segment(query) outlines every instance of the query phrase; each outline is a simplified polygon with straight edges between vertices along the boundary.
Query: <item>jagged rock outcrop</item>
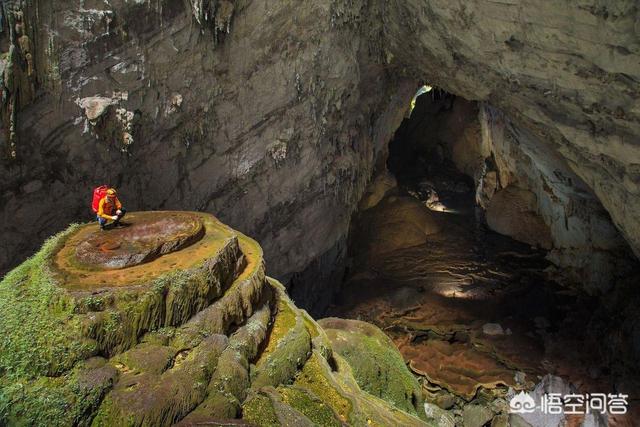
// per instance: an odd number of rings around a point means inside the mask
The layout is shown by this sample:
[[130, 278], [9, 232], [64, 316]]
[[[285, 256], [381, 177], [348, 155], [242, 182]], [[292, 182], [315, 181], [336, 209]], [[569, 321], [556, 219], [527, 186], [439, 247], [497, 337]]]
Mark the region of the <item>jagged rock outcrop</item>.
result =
[[[6, 270], [34, 250], [42, 239], [71, 222], [87, 218], [87, 189], [106, 180], [119, 187], [131, 209], [192, 209], [213, 212], [230, 224], [257, 237], [266, 250], [273, 273], [293, 283], [292, 294], [309, 307], [320, 308], [329, 301], [332, 290], [320, 284], [343, 259], [349, 221], [375, 168], [382, 169], [388, 140], [397, 127], [417, 86], [426, 82], [468, 99], [483, 101], [502, 111], [518, 131], [530, 133], [534, 142], [547, 141], [540, 155], [560, 158], [597, 197], [637, 256], [640, 250], [639, 141], [640, 137], [638, 7], [633, 0], [552, 3], [541, 0], [468, 3], [463, 0], [354, 1], [328, 0], [301, 4], [291, 1], [221, 1], [89, 2], [74, 0], [15, 0], [4, 3], [23, 9], [31, 44], [17, 47], [24, 53], [33, 49], [33, 67], [22, 65], [22, 72], [34, 72], [38, 95], [14, 114], [6, 103], [3, 111], [5, 136], [2, 143], [17, 159], [0, 164], [0, 269]], [[88, 98], [110, 99], [118, 98], [94, 127], [83, 108]], [[5, 19], [2, 47], [9, 52], [9, 23]], [[20, 142], [12, 146], [12, 128]], [[565, 252], [557, 256], [568, 261], [572, 256]], [[517, 166], [536, 170], [536, 163]], [[311, 265], [316, 273], [301, 274]]]
[[[477, 205], [485, 211], [487, 225], [493, 230], [523, 242], [549, 250], [548, 257], [555, 265], [554, 277], [565, 284], [576, 285], [590, 293], [599, 294], [607, 292], [620, 280], [627, 276], [634, 262], [634, 257], [628, 245], [613, 224], [611, 218], [593, 192], [549, 143], [538, 138], [531, 132], [514, 124], [506, 115], [485, 103], [475, 103], [447, 94], [435, 93], [419, 97], [409, 118], [405, 120], [397, 132], [391, 145], [390, 167], [397, 173], [417, 174], [451, 164], [471, 178], [475, 188]], [[436, 193], [427, 203], [432, 209], [437, 208], [438, 198]], [[428, 188], [434, 183], [424, 182]], [[452, 188], [460, 184], [450, 183]]]
[[[103, 232], [95, 224], [75, 225], [48, 240], [37, 254], [7, 275], [0, 287], [0, 425], [99, 426], [227, 425], [234, 419], [254, 425], [426, 425], [419, 387], [390, 341], [378, 328], [360, 322], [358, 328], [364, 333], [352, 336], [351, 346], [365, 346], [371, 360], [379, 362], [380, 369], [393, 368], [398, 380], [365, 376], [350, 354], [342, 355], [343, 344], [334, 352], [337, 344], [317, 322], [293, 304], [280, 283], [266, 276], [261, 247], [256, 242], [224, 225], [209, 214], [182, 212], [141, 212], [127, 215], [127, 227]], [[200, 237], [149, 258], [136, 258], [133, 254], [146, 251], [152, 245], [142, 238], [157, 228], [164, 227], [163, 242], [194, 235]], [[77, 252], [76, 247], [116, 232], [119, 246], [97, 245], [94, 250], [101, 253], [100, 263]], [[125, 252], [132, 254], [128, 265], [117, 265], [104, 259], [120, 260]], [[336, 320], [329, 324], [332, 334], [338, 334], [343, 325]], [[345, 332], [354, 335], [349, 322], [344, 320]]]
[[[627, 276], [634, 261], [629, 247], [615, 227], [609, 214], [587, 184], [575, 174], [565, 159], [546, 142], [541, 140], [530, 132], [516, 126], [500, 112], [486, 105], [481, 105], [479, 119], [482, 129], [481, 146], [487, 147], [490, 153], [478, 178], [479, 188], [487, 210], [487, 219], [490, 226], [506, 216], [518, 205], [523, 206], [524, 213], [516, 220], [528, 225], [521, 230], [512, 226], [512, 232], [493, 227], [499, 231], [529, 243], [534, 243], [551, 250], [548, 257], [557, 266], [556, 277], [570, 284], [578, 284], [589, 293], [600, 294], [605, 293], [621, 279]], [[516, 194], [520, 195], [505, 206], [504, 201]]]

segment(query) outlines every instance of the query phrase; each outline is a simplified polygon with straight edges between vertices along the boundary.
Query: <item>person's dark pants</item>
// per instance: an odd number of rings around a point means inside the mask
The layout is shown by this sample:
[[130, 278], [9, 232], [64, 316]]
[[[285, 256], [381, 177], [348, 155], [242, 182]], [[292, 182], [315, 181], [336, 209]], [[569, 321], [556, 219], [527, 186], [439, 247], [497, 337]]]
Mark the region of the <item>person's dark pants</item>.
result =
[[[125, 216], [126, 212], [126, 211], [124, 207], [120, 209], [121, 213], [117, 215], [117, 219], [113, 222], [112, 226], [114, 226], [114, 227], [119, 225], [121, 219]], [[104, 218], [97, 216], [97, 220], [99, 223], [101, 228], [103, 228], [103, 229], [107, 226], [108, 220]]]

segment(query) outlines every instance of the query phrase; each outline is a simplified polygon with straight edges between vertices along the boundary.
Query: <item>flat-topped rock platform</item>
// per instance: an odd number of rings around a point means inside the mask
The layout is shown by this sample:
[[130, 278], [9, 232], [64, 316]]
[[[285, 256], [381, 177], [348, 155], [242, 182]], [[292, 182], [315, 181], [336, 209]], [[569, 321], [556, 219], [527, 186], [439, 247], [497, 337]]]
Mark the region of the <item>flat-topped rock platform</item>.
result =
[[55, 255], [53, 261], [53, 270], [58, 282], [69, 290], [84, 291], [115, 287], [140, 285], [151, 281], [161, 275], [170, 271], [188, 269], [225, 250], [230, 245], [237, 245], [237, 236], [235, 232], [211, 215], [197, 212], [128, 212], [125, 226], [102, 231], [96, 223], [79, 226], [77, 231], [70, 235]]
[[82, 236], [85, 240], [80, 242], [76, 248], [76, 259], [79, 263], [92, 268], [101, 268], [108, 269], [123, 268], [148, 262], [161, 256], [181, 249], [201, 239], [204, 234], [204, 229], [201, 217], [196, 214], [183, 212], [171, 212], [158, 215], [151, 212], [141, 212], [127, 218], [127, 222], [117, 227], [101, 229], [91, 232], [88, 226]]

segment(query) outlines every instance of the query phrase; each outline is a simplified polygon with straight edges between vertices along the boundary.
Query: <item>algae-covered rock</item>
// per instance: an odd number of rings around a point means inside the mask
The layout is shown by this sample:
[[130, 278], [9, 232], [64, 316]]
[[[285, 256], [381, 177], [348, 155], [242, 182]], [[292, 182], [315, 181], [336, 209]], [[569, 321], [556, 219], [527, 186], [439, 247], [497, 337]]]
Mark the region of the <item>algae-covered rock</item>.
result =
[[392, 341], [377, 327], [368, 323], [356, 320], [349, 320], [334, 318], [329, 318], [318, 321], [328, 335], [334, 350], [344, 357], [351, 366], [359, 386], [364, 390], [391, 403], [398, 408], [424, 418], [423, 401], [420, 385], [414, 376], [409, 372], [401, 355]]
[[[424, 425], [409, 402], [412, 390], [411, 376], [399, 356], [383, 333], [361, 322], [352, 343], [355, 347], [366, 346], [379, 355], [373, 358], [385, 379], [382, 383], [362, 382], [368, 373], [350, 357], [342, 358], [324, 329], [290, 300], [283, 285], [266, 277], [262, 251], [257, 243], [220, 223], [212, 215], [186, 212], [148, 212], [128, 214], [126, 228], [101, 232], [96, 224], [75, 225], [47, 241], [36, 255], [7, 275], [0, 284], [0, 425], [68, 426], [269, 425]], [[152, 230], [163, 229], [155, 242]]]

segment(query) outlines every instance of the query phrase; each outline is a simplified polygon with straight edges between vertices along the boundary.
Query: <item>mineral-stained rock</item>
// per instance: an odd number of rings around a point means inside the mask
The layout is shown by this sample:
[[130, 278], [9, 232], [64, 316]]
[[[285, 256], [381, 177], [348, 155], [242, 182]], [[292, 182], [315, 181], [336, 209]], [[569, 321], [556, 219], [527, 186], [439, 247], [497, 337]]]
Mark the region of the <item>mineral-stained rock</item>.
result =
[[[19, 87], [30, 103], [14, 111], [5, 104], [5, 131], [14, 130], [20, 142], [12, 146], [17, 162], [0, 162], [0, 270], [5, 271], [33, 251], [44, 237], [88, 216], [85, 193], [96, 183], [109, 180], [120, 186], [133, 209], [184, 208], [211, 212], [258, 238], [266, 249], [274, 274], [288, 278], [303, 270], [346, 238], [351, 213], [355, 210], [376, 165], [385, 164], [386, 145], [402, 119], [417, 88], [425, 82], [503, 112], [515, 130], [530, 132], [543, 158], [555, 153], [583, 182], [611, 216], [607, 224], [620, 230], [637, 254], [640, 249], [638, 186], [638, 88], [637, 7], [631, 0], [550, 3], [543, 0], [520, 2], [470, 2], [463, 0], [352, 1], [276, 2], [260, 0], [245, 4], [229, 1], [92, 1], [69, 0], [11, 1], [10, 6], [24, 5], [24, 23], [33, 48], [33, 80], [38, 81], [38, 97], [30, 96], [31, 88], [21, 80]], [[124, 109], [122, 117], [137, 116], [138, 135], [113, 122], [116, 133], [107, 132], [108, 141], [137, 142], [124, 146], [99, 141], [76, 101], [97, 96], [109, 99], [114, 92], [131, 94], [107, 110]], [[464, 169], [474, 170], [477, 158], [463, 143], [454, 150]], [[48, 184], [32, 194], [19, 189], [34, 179]], [[539, 161], [517, 166], [522, 171], [538, 171]], [[520, 141], [507, 140], [506, 147], [517, 151]], [[471, 131], [465, 131], [460, 141], [470, 141]], [[28, 76], [29, 68], [25, 61], [20, 76]], [[6, 27], [2, 33], [6, 44], [10, 33]], [[20, 57], [17, 45], [10, 57]], [[317, 302], [309, 295], [309, 307]]]
[[406, 342], [399, 344], [400, 351], [409, 364], [410, 368], [416, 373], [424, 376], [431, 382], [457, 395], [469, 400], [473, 398], [480, 387], [491, 389], [500, 386], [520, 387], [514, 380], [511, 371], [489, 355], [463, 343], [451, 343], [439, 340], [429, 340], [420, 343]]
[[206, 233], [199, 216], [176, 213], [170, 213], [159, 216], [152, 213], [129, 214], [125, 227], [105, 231], [87, 228], [84, 232], [74, 236], [73, 243], [76, 247], [75, 261], [90, 267], [115, 268], [127, 267], [150, 261], [157, 257], [180, 249], [200, 239]]
[[90, 122], [95, 125], [98, 119], [104, 115], [111, 106], [116, 104], [116, 101], [114, 99], [106, 97], [94, 96], [96, 97], [89, 97], [81, 99], [78, 104], [84, 110], [84, 114]]
[[[97, 224], [75, 225], [47, 241], [37, 254], [7, 275], [0, 285], [0, 425], [100, 426], [143, 425], [291, 425], [425, 425], [416, 415], [415, 408], [390, 398], [388, 394], [358, 386], [359, 371], [335, 351], [324, 329], [291, 302], [281, 283], [266, 277], [261, 248], [254, 241], [224, 225], [209, 214], [181, 212], [130, 213], [128, 228], [99, 232], [134, 252], [148, 247], [161, 248], [166, 238], [171, 251], [158, 250], [154, 259], [128, 265], [88, 264], [78, 261], [75, 247], [96, 237]], [[369, 348], [371, 360], [384, 360], [392, 350], [383, 346]], [[400, 358], [393, 373], [405, 379], [412, 377]], [[182, 235], [190, 244], [176, 245]], [[149, 243], [155, 234], [159, 241]], [[200, 233], [199, 241], [191, 238]]]
[[436, 405], [428, 403], [424, 403], [425, 411], [427, 419], [432, 422], [436, 425], [442, 427], [453, 427], [456, 425], [454, 416], [448, 411], [442, 409]]
[[493, 412], [489, 408], [480, 405], [470, 404], [471, 405], [466, 405], [463, 411], [463, 427], [481, 427], [488, 423], [493, 417]]

